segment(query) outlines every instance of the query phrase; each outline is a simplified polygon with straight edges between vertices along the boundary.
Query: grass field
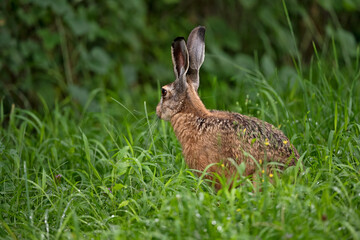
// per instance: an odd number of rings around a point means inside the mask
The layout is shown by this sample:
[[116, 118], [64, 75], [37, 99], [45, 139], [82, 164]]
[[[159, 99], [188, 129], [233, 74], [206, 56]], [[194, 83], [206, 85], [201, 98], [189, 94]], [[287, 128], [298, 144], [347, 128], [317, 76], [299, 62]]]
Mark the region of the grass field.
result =
[[[235, 111], [263, 119], [282, 129], [299, 151], [301, 157], [296, 167], [289, 168], [280, 176], [275, 176], [271, 185], [265, 175], [261, 192], [255, 190], [247, 177], [241, 178], [234, 188], [217, 192], [207, 183], [187, 167], [181, 154], [181, 149], [169, 123], [158, 120], [155, 114], [155, 107], [159, 98], [159, 83], [154, 83], [153, 88], [145, 87], [141, 90], [130, 91], [126, 89], [120, 94], [102, 88], [96, 89], [89, 95], [85, 104], [81, 105], [69, 97], [52, 106], [43, 101], [42, 112], [36, 112], [13, 107], [10, 113], [5, 113], [2, 100], [0, 108], [0, 238], [5, 239], [249, 239], [360, 239], [360, 95], [359, 48], [356, 59], [350, 63], [339, 62], [336, 54], [324, 58], [315, 54], [309, 67], [285, 76], [276, 73], [266, 77], [256, 70], [245, 70], [238, 66], [238, 75], [230, 79], [218, 79], [214, 77], [202, 81], [199, 94], [207, 107]], [[239, 171], [244, 170], [240, 164]]]

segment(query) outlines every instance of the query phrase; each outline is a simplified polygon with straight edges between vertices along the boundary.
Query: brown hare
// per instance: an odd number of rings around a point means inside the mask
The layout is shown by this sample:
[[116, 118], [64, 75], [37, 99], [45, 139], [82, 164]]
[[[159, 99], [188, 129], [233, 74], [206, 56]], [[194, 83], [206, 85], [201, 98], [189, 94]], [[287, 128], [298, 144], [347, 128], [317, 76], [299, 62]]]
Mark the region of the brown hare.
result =
[[[157, 116], [164, 120], [170, 121], [176, 135], [182, 146], [185, 160], [189, 167], [203, 172], [206, 167], [212, 164], [208, 171], [212, 173], [223, 174], [230, 180], [236, 172], [236, 168], [232, 162], [245, 163], [245, 175], [253, 175], [264, 162], [276, 162], [276, 168], [281, 169], [295, 164], [299, 156], [298, 152], [283, 133], [272, 125], [256, 118], [243, 115], [236, 113], [206, 109], [197, 92], [199, 85], [199, 70], [204, 60], [205, 52], [205, 27], [197, 26], [190, 34], [187, 42], [180, 36], [173, 41], [171, 48], [172, 59], [176, 81], [162, 87], [162, 97], [156, 109]], [[271, 177], [274, 164], [268, 164], [265, 170]], [[218, 182], [216, 188], [220, 187]], [[255, 159], [259, 164], [255, 163]]]

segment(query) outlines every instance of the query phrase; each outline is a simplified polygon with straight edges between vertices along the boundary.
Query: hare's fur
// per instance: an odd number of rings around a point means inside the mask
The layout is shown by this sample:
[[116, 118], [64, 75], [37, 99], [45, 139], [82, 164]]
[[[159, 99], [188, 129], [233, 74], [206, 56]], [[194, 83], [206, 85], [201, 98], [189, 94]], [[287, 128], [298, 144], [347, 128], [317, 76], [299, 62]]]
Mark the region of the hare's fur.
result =
[[183, 38], [176, 38], [172, 45], [172, 55], [176, 80], [162, 88], [163, 95], [156, 111], [158, 116], [165, 120], [170, 120], [176, 135], [182, 146], [185, 159], [190, 168], [202, 171], [210, 164], [214, 165], [208, 170], [220, 174], [224, 174], [229, 178], [233, 176], [236, 167], [227, 160], [232, 159], [238, 164], [245, 163], [245, 176], [255, 173], [257, 168], [253, 158], [260, 162], [275, 162], [280, 163], [278, 167], [283, 168], [287, 166], [294, 165], [299, 156], [298, 152], [283, 133], [272, 125], [256, 118], [235, 113], [212, 110], [207, 110], [198, 95], [197, 90], [199, 86], [199, 69], [204, 60], [205, 48], [204, 38], [205, 28], [200, 26], [193, 30], [189, 36], [187, 46]]

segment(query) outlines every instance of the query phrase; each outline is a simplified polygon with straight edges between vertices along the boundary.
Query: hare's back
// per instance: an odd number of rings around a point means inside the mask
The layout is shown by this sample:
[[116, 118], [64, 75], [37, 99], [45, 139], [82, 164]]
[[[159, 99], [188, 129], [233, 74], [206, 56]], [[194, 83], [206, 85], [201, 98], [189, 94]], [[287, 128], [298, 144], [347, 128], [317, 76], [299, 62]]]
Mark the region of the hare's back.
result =
[[268, 152], [273, 152], [275, 155], [287, 157], [293, 155], [297, 158], [299, 157], [296, 150], [282, 131], [278, 129], [271, 124], [261, 120], [254, 117], [251, 117], [237, 113], [213, 110], [211, 112], [213, 117], [218, 118], [219, 124], [223, 131], [228, 132], [232, 132], [245, 143], [253, 145], [252, 148], [256, 147], [259, 151], [263, 148], [266, 148]]

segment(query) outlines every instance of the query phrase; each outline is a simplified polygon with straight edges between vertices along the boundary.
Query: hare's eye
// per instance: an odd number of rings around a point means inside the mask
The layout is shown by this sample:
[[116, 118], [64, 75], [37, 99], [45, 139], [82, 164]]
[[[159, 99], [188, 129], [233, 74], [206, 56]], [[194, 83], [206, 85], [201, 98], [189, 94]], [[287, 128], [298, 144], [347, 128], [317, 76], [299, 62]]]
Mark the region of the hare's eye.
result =
[[162, 89], [162, 95], [163, 97], [166, 96], [167, 92], [167, 90], [163, 88]]

